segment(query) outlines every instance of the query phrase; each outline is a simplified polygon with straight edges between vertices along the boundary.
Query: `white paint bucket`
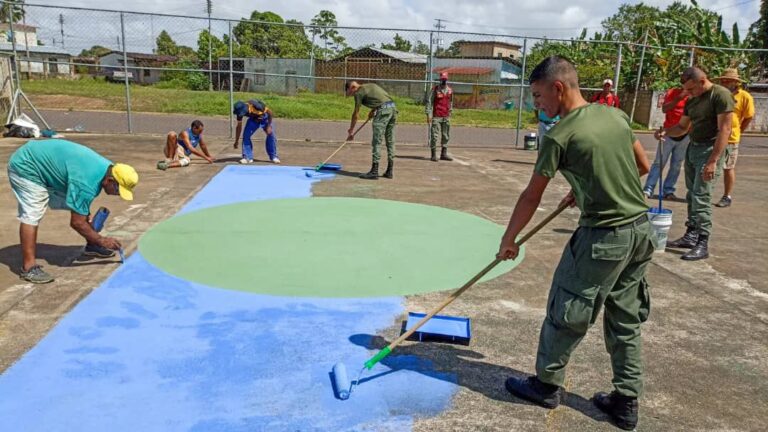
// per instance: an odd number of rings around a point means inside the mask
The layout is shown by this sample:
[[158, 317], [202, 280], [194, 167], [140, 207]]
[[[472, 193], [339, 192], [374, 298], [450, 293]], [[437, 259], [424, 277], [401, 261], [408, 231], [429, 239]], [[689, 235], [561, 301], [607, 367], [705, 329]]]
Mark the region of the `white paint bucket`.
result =
[[672, 219], [673, 213], [671, 209], [662, 208], [660, 209], [655, 207], [648, 210], [647, 215], [652, 227], [653, 233], [656, 237], [656, 246], [655, 253], [663, 253], [665, 250], [668, 236], [668, 232], [672, 224]]

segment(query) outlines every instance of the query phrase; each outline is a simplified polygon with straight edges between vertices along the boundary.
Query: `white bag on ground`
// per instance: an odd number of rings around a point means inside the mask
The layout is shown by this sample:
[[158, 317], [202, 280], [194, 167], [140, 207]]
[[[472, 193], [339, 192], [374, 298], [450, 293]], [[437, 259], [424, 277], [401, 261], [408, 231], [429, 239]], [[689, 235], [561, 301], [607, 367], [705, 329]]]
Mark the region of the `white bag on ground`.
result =
[[36, 138], [38, 139], [41, 135], [39, 126], [30, 118], [25, 114], [23, 113], [6, 126], [10, 130], [3, 135], [6, 137]]

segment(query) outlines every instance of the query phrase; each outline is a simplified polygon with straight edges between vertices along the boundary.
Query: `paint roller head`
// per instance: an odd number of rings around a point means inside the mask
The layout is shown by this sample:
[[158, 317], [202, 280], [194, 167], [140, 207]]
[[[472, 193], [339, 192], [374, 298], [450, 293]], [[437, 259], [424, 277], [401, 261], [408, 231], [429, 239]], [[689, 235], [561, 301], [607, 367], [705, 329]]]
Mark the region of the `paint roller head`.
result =
[[332, 373], [333, 384], [335, 395], [339, 400], [347, 400], [350, 396], [350, 392], [351, 384], [348, 378], [346, 368], [343, 363], [337, 363], [333, 366]]

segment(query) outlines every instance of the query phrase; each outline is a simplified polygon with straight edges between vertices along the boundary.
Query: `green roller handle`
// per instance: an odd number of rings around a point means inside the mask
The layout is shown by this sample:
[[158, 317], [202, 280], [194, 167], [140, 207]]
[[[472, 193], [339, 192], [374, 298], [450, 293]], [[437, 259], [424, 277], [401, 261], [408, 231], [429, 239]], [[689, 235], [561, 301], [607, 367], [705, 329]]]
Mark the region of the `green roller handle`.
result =
[[[369, 370], [376, 364], [382, 360], [390, 354], [392, 350], [409, 337], [430, 319], [452, 302], [484, 276], [503, 260], [496, 258], [482, 270], [460, 288], [447, 297], [447, 298], [424, 317], [412, 328], [380, 351], [374, 356], [365, 362], [364, 366]], [[542, 228], [569, 206], [568, 204], [561, 202], [559, 206], [549, 215], [524, 236], [516, 241], [518, 246], [522, 245]]]
[[365, 362], [365, 366], [369, 371], [372, 367], [391, 353], [391, 348], [388, 346], [381, 350], [374, 356], [372, 358]]

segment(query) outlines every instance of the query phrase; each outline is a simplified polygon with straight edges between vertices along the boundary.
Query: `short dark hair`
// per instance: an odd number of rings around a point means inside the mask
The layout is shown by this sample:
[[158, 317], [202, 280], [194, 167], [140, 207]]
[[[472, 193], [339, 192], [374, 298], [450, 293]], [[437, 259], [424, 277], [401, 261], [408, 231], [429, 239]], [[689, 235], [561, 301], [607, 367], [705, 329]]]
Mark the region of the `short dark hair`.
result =
[[706, 73], [701, 69], [697, 67], [690, 67], [685, 69], [681, 75], [680, 82], [683, 84], [690, 80], [696, 80], [708, 77], [707, 76]]
[[347, 81], [345, 84], [345, 91], [348, 91], [354, 82], [355, 83], [357, 82], [353, 80], [351, 81]]
[[570, 60], [565, 57], [554, 55], [548, 57], [543, 60], [534, 68], [529, 77], [529, 83], [545, 80], [550, 81], [557, 80], [562, 82], [572, 88], [578, 88], [578, 75], [575, 66]]
[[194, 120], [191, 124], [191, 128], [197, 128], [202, 127], [204, 126], [202, 122], [203, 121], [198, 120]]

